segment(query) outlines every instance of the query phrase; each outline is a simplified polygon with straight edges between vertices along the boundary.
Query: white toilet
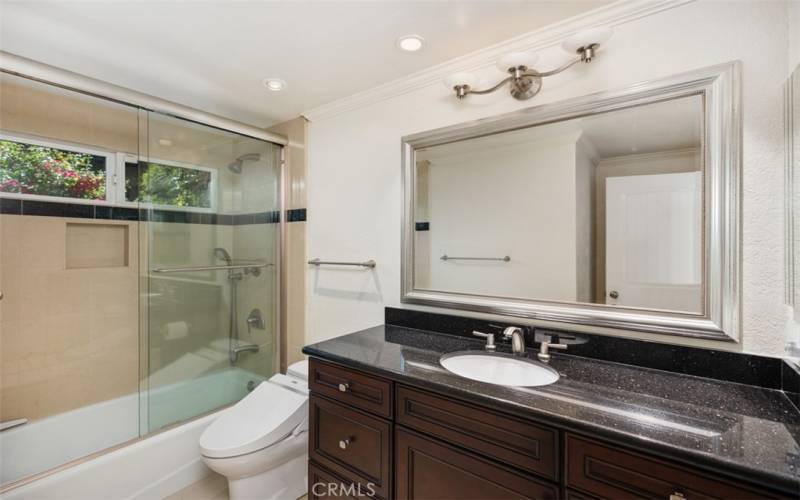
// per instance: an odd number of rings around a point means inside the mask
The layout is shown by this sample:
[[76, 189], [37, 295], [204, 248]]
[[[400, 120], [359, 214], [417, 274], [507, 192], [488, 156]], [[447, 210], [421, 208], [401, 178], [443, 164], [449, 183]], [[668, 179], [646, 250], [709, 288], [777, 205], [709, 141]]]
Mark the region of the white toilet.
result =
[[230, 500], [295, 500], [307, 492], [308, 431], [308, 365], [306, 360], [292, 364], [287, 371], [287, 375], [277, 374], [259, 385], [249, 394], [210, 425], [201, 436], [199, 443], [204, 462], [211, 469], [228, 478]]

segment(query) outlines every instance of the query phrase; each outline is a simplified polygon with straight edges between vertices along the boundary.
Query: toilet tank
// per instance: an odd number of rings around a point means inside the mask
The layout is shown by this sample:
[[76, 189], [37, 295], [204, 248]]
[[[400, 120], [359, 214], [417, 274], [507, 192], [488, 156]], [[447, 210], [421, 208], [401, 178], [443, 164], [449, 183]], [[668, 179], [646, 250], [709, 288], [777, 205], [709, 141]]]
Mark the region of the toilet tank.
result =
[[304, 358], [304, 360], [296, 362], [288, 366], [286, 375], [306, 381], [308, 380], [308, 360]]

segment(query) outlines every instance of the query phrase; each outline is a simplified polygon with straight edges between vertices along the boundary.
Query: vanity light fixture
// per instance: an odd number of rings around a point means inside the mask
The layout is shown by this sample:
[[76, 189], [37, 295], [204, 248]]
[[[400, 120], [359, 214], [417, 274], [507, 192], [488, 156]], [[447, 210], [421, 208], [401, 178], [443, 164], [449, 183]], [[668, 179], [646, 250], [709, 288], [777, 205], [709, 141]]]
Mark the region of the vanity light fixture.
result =
[[284, 80], [277, 78], [267, 78], [263, 80], [263, 85], [268, 89], [272, 91], [280, 91], [286, 88], [287, 84]]
[[447, 77], [444, 82], [446, 87], [455, 91], [456, 96], [460, 101], [469, 94], [489, 94], [500, 88], [508, 82], [510, 94], [517, 100], [526, 100], [534, 96], [542, 89], [542, 78], [560, 73], [579, 62], [589, 63], [593, 60], [600, 45], [610, 38], [612, 32], [610, 28], [595, 28], [574, 34], [562, 43], [562, 48], [568, 52], [578, 56], [559, 67], [549, 71], [538, 71], [532, 68], [538, 58], [536, 54], [525, 52], [517, 52], [506, 54], [497, 62], [497, 66], [502, 72], [506, 72], [510, 75], [492, 87], [481, 90], [476, 89], [478, 82], [477, 76], [471, 73], [456, 73]]

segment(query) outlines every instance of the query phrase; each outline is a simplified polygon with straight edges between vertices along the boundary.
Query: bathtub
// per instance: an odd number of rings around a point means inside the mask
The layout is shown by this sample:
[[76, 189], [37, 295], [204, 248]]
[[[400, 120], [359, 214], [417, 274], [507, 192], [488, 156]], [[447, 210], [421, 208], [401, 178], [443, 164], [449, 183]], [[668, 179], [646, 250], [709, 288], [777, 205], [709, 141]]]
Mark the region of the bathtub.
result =
[[[184, 382], [168, 385], [141, 395], [132, 394], [49, 417], [0, 433], [0, 471], [4, 483], [59, 466], [116, 445], [117, 449], [54, 472], [39, 479], [12, 489], [1, 495], [3, 500], [34, 499], [40, 500], [93, 499], [161, 499], [210, 473], [200, 459], [197, 443], [204, 429], [226, 410], [219, 411], [166, 429], [140, 440], [140, 427], [155, 429], [168, 423], [186, 419], [212, 408], [219, 408], [235, 402], [247, 393], [247, 383], [252, 380], [259, 382], [265, 378], [235, 367]], [[132, 441], [128, 446], [117, 446], [127, 441]]]

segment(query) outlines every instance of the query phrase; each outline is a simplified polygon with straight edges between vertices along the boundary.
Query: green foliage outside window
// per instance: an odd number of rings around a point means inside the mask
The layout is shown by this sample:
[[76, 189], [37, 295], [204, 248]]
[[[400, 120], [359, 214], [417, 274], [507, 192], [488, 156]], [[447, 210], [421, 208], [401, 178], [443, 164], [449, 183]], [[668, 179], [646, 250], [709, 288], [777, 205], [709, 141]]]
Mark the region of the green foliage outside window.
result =
[[4, 140], [0, 140], [0, 192], [31, 194], [94, 200], [104, 200], [106, 196], [106, 182], [105, 157]]
[[139, 183], [138, 192], [140, 201], [145, 201], [153, 204], [186, 207], [196, 207], [211, 208], [210, 190], [211, 175], [209, 171], [165, 165], [156, 163], [144, 163], [139, 165]]
[[[93, 200], [106, 200], [106, 157], [5, 140], [0, 140], [0, 193], [16, 193]], [[211, 208], [211, 172], [203, 170], [152, 163], [126, 163], [125, 174], [126, 191], [125, 200], [133, 202], [140, 201], [160, 205], [183, 207]]]

